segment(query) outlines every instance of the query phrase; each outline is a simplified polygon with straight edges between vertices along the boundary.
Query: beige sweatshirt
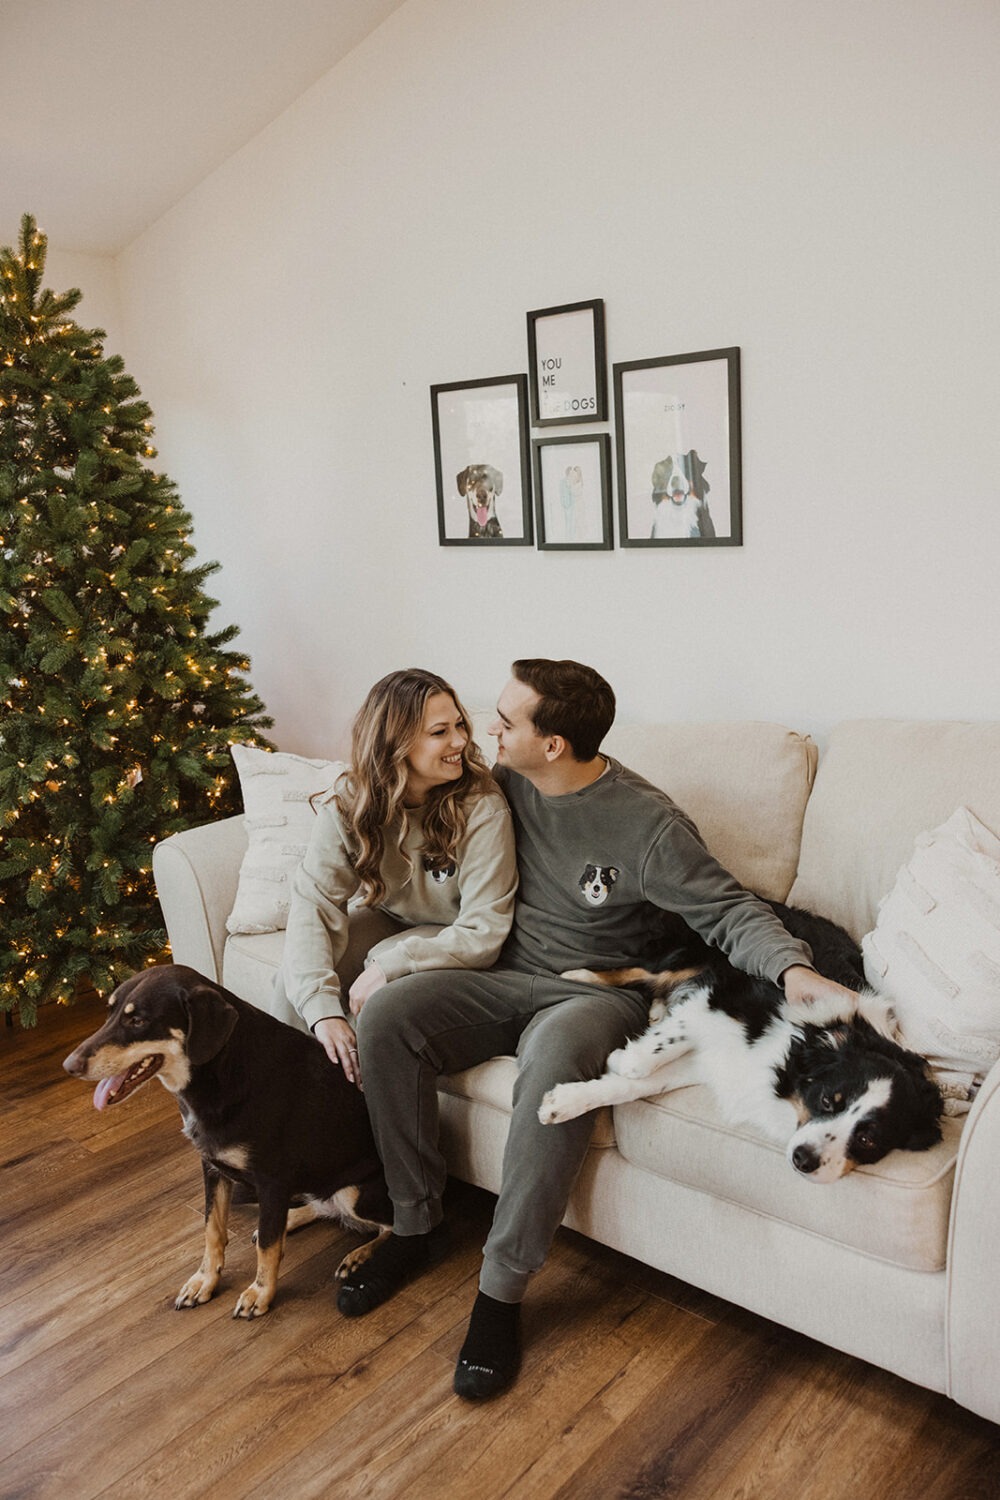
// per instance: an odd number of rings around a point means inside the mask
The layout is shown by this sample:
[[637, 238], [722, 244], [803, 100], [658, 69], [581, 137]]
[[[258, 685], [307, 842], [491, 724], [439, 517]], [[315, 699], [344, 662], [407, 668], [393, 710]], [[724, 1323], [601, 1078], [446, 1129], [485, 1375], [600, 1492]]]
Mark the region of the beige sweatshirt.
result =
[[[386, 847], [380, 871], [387, 887], [381, 906], [388, 914], [420, 933], [402, 933], [377, 943], [367, 958], [378, 963], [388, 980], [425, 969], [488, 968], [495, 962], [512, 923], [517, 877], [512, 821], [506, 802], [498, 791], [489, 791], [474, 801], [451, 870], [432, 872], [424, 865], [422, 809], [410, 809], [403, 850], [412, 862], [412, 870], [394, 845]], [[340, 813], [332, 800], [317, 804], [317, 821], [303, 862], [295, 876], [282, 965], [282, 983], [289, 1001], [310, 1029], [320, 1019], [345, 1014], [337, 968], [347, 945], [348, 903], [359, 887]]]

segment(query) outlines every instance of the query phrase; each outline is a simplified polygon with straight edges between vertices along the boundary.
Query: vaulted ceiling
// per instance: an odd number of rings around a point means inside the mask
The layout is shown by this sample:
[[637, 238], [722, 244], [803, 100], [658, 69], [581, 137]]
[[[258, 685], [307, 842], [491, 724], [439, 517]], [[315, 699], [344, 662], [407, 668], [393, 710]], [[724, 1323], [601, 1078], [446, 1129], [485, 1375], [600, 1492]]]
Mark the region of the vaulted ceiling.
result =
[[272, 121], [398, 8], [403, 0], [0, 0], [0, 241], [11, 243], [23, 212], [31, 212], [60, 251], [116, 255], [213, 170]]

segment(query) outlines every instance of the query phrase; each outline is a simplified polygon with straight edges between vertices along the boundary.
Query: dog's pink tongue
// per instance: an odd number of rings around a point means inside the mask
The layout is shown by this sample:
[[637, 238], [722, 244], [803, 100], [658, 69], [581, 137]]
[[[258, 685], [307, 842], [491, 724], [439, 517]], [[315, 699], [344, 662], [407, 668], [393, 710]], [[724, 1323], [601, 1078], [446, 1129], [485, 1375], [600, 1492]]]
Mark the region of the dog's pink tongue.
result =
[[93, 1105], [98, 1110], [104, 1110], [111, 1101], [111, 1097], [123, 1082], [124, 1075], [120, 1075], [101, 1080], [97, 1086], [93, 1098]]
[[488, 516], [488, 509], [486, 506], [478, 505], [476, 511], [478, 524], [485, 526]]

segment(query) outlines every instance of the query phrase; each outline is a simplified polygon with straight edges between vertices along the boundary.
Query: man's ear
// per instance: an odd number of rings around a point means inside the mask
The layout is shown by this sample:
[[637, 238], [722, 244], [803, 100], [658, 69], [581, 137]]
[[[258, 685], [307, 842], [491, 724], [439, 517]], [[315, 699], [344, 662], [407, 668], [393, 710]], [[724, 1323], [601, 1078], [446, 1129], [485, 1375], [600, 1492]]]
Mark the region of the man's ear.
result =
[[564, 737], [557, 735], [546, 736], [544, 751], [547, 761], [554, 762], [569, 752], [569, 746]]

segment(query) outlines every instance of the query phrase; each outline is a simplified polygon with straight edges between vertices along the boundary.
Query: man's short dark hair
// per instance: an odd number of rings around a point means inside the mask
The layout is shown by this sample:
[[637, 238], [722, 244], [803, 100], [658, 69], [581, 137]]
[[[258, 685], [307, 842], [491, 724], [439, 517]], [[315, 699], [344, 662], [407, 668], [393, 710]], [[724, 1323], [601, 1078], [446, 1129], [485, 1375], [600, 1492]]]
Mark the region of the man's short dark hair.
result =
[[514, 678], [533, 689], [539, 699], [532, 716], [532, 724], [539, 735], [558, 735], [568, 742], [575, 760], [585, 762], [593, 759], [614, 720], [615, 712], [615, 695], [609, 684], [592, 668], [572, 660], [521, 659], [512, 664]]

